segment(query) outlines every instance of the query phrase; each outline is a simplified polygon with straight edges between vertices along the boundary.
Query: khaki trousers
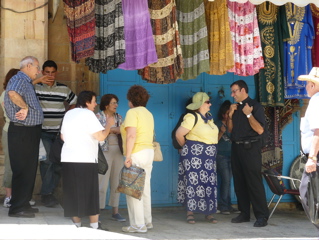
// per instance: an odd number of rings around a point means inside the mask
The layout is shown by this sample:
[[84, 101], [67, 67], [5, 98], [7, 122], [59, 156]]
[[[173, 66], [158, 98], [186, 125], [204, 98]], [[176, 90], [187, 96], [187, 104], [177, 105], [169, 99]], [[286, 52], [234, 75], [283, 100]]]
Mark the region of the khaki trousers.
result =
[[124, 158], [120, 151], [119, 146], [117, 145], [109, 145], [109, 150], [105, 152], [103, 152], [108, 164], [108, 170], [105, 175], [103, 175], [99, 174], [99, 193], [100, 209], [104, 209], [106, 205], [106, 195], [109, 183], [110, 181], [110, 196], [108, 205], [112, 207], [118, 207], [119, 203], [120, 193], [117, 193], [116, 190], [119, 184], [119, 178], [122, 167], [123, 169], [124, 163]]
[[132, 160], [133, 164], [140, 167], [144, 169], [146, 174], [145, 178], [145, 182], [144, 191], [141, 200], [128, 196], [126, 196], [129, 218], [131, 227], [132, 226], [142, 225], [152, 223], [151, 204], [151, 194], [150, 183], [151, 177], [152, 167], [154, 156], [154, 149], [145, 149], [136, 153], [132, 154]]

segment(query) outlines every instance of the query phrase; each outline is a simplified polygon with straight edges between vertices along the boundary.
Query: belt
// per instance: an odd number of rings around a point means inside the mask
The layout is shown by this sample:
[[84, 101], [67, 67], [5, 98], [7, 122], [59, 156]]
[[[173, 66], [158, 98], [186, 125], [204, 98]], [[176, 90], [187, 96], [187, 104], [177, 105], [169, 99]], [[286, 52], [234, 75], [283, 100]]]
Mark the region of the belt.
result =
[[24, 125], [20, 123], [15, 122], [11, 122], [14, 126], [18, 126], [27, 127], [34, 127], [39, 125]]
[[244, 144], [246, 141], [246, 143], [249, 142], [251, 143], [259, 141], [259, 139], [248, 139], [250, 140], [238, 141], [234, 141], [234, 143], [239, 144]]

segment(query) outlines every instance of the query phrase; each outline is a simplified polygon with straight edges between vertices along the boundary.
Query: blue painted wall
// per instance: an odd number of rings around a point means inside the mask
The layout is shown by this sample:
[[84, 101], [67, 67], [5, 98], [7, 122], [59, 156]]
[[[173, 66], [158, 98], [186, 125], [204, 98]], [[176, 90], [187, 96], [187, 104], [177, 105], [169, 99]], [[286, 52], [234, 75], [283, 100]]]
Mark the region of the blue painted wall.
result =
[[[100, 96], [108, 93], [112, 93], [117, 95], [119, 99], [118, 113], [125, 117], [125, 114], [128, 109], [128, 102], [126, 98], [127, 91], [132, 85], [137, 84], [144, 86], [149, 92], [151, 97], [148, 103], [147, 108], [154, 114], [155, 124], [156, 140], [160, 142], [164, 158], [164, 162], [154, 162], [151, 182], [152, 200], [153, 206], [169, 206], [178, 205], [176, 200], [178, 171], [178, 156], [177, 151], [171, 146], [171, 132], [180, 116], [185, 110], [185, 103], [195, 93], [199, 91], [204, 91], [208, 93], [212, 100], [211, 112], [216, 120], [217, 112], [221, 103], [227, 99], [233, 102], [233, 98], [230, 95], [230, 84], [238, 79], [242, 79], [246, 81], [249, 87], [249, 94], [253, 99], [255, 96], [254, 77], [240, 77], [230, 73], [220, 76], [210, 75], [203, 73], [195, 79], [186, 81], [179, 80], [173, 84], [163, 85], [148, 83], [140, 78], [136, 71], [128, 71], [116, 69], [100, 75]], [[298, 113], [294, 115], [294, 121], [285, 128], [283, 132], [283, 148], [284, 164], [283, 175], [289, 175], [289, 168], [294, 158], [299, 155], [300, 144], [299, 135], [299, 116]], [[295, 201], [294, 197], [284, 196], [283, 201]], [[265, 183], [268, 201], [272, 195]], [[125, 206], [125, 196], [121, 196], [120, 205]], [[232, 201], [236, 204], [236, 196], [232, 188]], [[225, 95], [220, 94], [222, 89]]]

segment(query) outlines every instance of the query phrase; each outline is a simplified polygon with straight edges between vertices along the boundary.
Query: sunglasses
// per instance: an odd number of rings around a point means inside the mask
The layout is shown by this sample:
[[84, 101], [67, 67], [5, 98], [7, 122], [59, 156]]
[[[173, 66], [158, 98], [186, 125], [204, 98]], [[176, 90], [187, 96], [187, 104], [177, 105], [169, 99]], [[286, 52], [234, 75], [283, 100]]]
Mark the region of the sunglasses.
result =
[[212, 101], [208, 100], [204, 102], [207, 104], [211, 104], [211, 102]]

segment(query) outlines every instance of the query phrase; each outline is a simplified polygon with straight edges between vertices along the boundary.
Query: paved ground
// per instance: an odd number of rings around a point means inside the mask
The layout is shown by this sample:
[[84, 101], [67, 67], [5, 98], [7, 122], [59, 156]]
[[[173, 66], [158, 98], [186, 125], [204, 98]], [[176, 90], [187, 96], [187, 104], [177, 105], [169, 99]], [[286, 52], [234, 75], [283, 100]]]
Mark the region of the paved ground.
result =
[[[228, 215], [215, 214], [218, 220], [217, 224], [206, 223], [202, 214], [196, 214], [196, 224], [187, 224], [185, 220], [185, 213], [182, 208], [178, 207], [164, 208], [153, 208], [153, 222], [154, 228], [146, 233], [142, 234], [124, 234], [121, 230], [122, 226], [128, 225], [128, 222], [122, 223], [110, 220], [111, 213], [109, 209], [101, 211], [101, 219], [104, 227], [109, 228], [109, 232], [92, 229], [88, 228], [88, 219], [84, 219], [82, 228], [76, 228], [72, 223], [70, 219], [63, 217], [63, 210], [60, 206], [53, 208], [47, 208], [42, 206], [38, 203], [39, 212], [34, 219], [26, 219], [12, 218], [7, 216], [8, 210], [0, 205], [0, 239], [136, 239], [140, 238], [151, 239], [274, 239], [319, 239], [319, 234], [315, 227], [312, 226], [302, 210], [277, 210], [269, 221], [269, 225], [263, 228], [253, 228], [254, 219], [247, 223], [236, 224], [230, 223], [230, 219], [236, 215]], [[122, 215], [127, 217], [127, 209], [119, 209]]]

